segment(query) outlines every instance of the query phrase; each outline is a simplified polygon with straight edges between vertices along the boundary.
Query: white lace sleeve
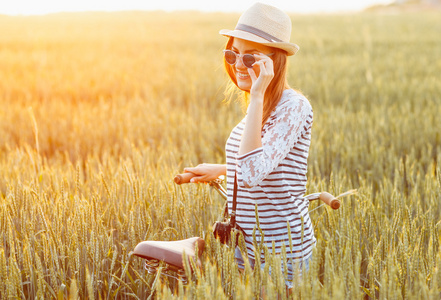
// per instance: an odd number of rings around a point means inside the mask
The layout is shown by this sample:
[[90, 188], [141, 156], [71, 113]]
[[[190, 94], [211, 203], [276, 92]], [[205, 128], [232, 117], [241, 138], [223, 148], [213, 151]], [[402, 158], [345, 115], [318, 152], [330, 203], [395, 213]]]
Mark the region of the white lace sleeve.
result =
[[296, 144], [303, 132], [312, 125], [307, 123], [308, 117], [312, 115], [312, 109], [307, 99], [300, 96], [294, 96], [293, 98], [286, 100], [279, 104], [276, 109], [274, 114], [270, 117], [265, 125], [262, 140], [262, 147], [256, 149], [248, 153], [236, 156], [236, 168], [239, 186], [249, 188], [260, 184], [279, 164], [287, 155], [290, 150]]

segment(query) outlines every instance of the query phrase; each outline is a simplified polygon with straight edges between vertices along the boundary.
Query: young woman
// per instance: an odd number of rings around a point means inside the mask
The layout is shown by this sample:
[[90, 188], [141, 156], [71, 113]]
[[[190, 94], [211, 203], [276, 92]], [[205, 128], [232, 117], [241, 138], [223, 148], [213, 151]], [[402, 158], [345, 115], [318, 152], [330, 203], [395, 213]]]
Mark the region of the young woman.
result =
[[[273, 6], [257, 3], [242, 14], [234, 30], [221, 30], [220, 34], [229, 38], [224, 51], [224, 61], [226, 70], [233, 83], [245, 93], [245, 98], [249, 100], [246, 116], [232, 131], [226, 143], [226, 165], [202, 164], [184, 171], [196, 174], [191, 182], [205, 182], [215, 179], [221, 175], [227, 175], [228, 205], [231, 213], [235, 177], [237, 180], [237, 199], [236, 222], [244, 232], [248, 259], [253, 267], [256, 256], [253, 244], [253, 231], [258, 225], [264, 234], [264, 242], [270, 252], [275, 244], [275, 253], [280, 255], [283, 243], [286, 248], [288, 263], [288, 274], [292, 275], [294, 266], [290, 265], [289, 261], [308, 267], [315, 241], [314, 233], [308, 212], [309, 201], [303, 197], [306, 191], [307, 160], [310, 143], [313, 114], [310, 104], [304, 96], [290, 88], [286, 80], [287, 56], [294, 55], [300, 47], [290, 42], [291, 30], [291, 21], [288, 15]], [[240, 268], [245, 268], [240, 250], [236, 248], [236, 258]], [[259, 230], [255, 230], [257, 242], [261, 241]], [[255, 210], [257, 204], [259, 224], [256, 219]], [[264, 264], [264, 253], [258, 254]], [[290, 238], [292, 242], [292, 251], [290, 247]]]

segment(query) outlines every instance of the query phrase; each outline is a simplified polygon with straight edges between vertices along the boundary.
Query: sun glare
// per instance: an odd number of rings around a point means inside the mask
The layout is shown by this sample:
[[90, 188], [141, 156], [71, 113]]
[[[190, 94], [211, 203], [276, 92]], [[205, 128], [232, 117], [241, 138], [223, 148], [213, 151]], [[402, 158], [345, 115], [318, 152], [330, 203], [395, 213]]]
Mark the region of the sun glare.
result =
[[[0, 14], [19, 15], [35, 15], [59, 12], [92, 11], [108, 11], [131, 10], [164, 10], [168, 11], [179, 10], [223, 11], [229, 12], [234, 11], [241, 12], [257, 1], [247, 0], [238, 2], [233, 0], [216, 1], [194, 0], [183, 1], [179, 0], [157, 1], [141, 1], [137, 0], [119, 1], [102, 1], [104, 0], [90, 1], [81, 0], [75, 1], [66, 1], [44, 0], [39, 1], [23, 0], [7, 1], [0, 5]], [[278, 7], [283, 10], [291, 12], [297, 12], [301, 13], [316, 12], [356, 11], [375, 4], [386, 4], [394, 1], [378, 0], [361, 0], [357, 1], [347, 0], [338, 0], [332, 1], [322, 0], [300, 1], [272, 0], [262, 0], [262, 2]]]

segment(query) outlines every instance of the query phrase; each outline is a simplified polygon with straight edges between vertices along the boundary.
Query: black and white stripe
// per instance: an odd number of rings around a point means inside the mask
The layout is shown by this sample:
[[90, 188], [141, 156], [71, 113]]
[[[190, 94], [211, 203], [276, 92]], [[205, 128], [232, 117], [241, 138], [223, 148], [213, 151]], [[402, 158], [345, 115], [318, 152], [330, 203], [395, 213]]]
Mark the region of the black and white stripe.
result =
[[[246, 234], [245, 238], [248, 256], [254, 259], [253, 231], [255, 232], [257, 242], [260, 242], [261, 238], [257, 225], [256, 214], [256, 204], [260, 228], [265, 233], [264, 241], [270, 252], [274, 242], [276, 254], [280, 254], [284, 243], [288, 257], [297, 260], [305, 260], [311, 255], [315, 240], [313, 228], [308, 212], [309, 201], [303, 197], [306, 191], [307, 175], [307, 163], [313, 117], [312, 110], [308, 101], [305, 97], [292, 90], [285, 90], [278, 105], [266, 123], [262, 132], [262, 142], [268, 129], [278, 125], [280, 108], [291, 108], [297, 111], [300, 106], [308, 111], [300, 125], [300, 132], [291, 133], [297, 135], [293, 145], [287, 145], [290, 149], [286, 155], [268, 175], [255, 186], [247, 187], [243, 183], [238, 185], [236, 221]], [[236, 170], [240, 178], [242, 171], [237, 158], [242, 134], [246, 120], [246, 116], [232, 131], [226, 145], [228, 205], [231, 213], [233, 184]], [[266, 145], [262, 145], [262, 147], [240, 157], [240, 160], [252, 159], [260, 155]], [[292, 252], [289, 245], [288, 224], [290, 224], [292, 248]], [[260, 259], [264, 259], [263, 254]]]

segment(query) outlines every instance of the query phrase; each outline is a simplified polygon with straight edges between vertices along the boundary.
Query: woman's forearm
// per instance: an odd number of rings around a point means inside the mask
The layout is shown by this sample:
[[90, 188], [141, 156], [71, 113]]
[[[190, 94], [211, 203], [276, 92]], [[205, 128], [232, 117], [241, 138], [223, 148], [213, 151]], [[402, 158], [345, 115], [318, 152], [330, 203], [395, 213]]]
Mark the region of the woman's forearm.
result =
[[245, 125], [241, 141], [239, 151], [239, 155], [242, 155], [261, 147], [262, 146], [261, 137], [261, 131], [263, 112], [263, 96], [257, 95], [259, 96], [252, 96], [248, 109]]
[[219, 173], [218, 177], [222, 175], [226, 175], [226, 171], [227, 167], [226, 164], [220, 164], [216, 167], [218, 167], [218, 175]]

